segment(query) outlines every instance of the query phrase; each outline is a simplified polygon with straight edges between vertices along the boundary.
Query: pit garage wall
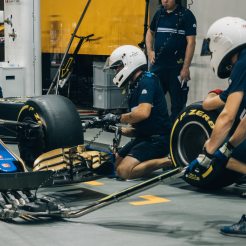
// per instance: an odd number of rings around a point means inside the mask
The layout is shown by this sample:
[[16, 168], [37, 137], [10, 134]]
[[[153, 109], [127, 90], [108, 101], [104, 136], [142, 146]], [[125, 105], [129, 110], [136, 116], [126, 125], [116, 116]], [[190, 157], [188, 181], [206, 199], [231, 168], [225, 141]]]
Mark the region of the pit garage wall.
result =
[[[198, 26], [197, 43], [194, 57], [192, 62], [191, 71], [190, 91], [189, 96], [188, 103], [203, 100], [206, 96], [209, 90], [216, 88], [220, 88], [225, 89], [228, 85], [227, 80], [223, 80], [216, 78], [210, 66], [210, 57], [204, 56], [200, 56], [202, 44], [202, 42], [206, 35], [208, 29], [211, 24], [216, 20], [222, 17], [229, 16], [233, 16], [237, 17], [246, 18], [245, 12], [246, 6], [246, 1], [244, 0], [204, 0], [193, 0], [193, 3], [190, 8], [196, 17]], [[191, 3], [191, 0], [187, 0], [187, 4]]]
[[[104, 1], [100, 0], [92, 0], [89, 6], [79, 29], [77, 35], [85, 36], [90, 34], [94, 34], [94, 38], [98, 38], [98, 40], [92, 42], [88, 42], [82, 45], [78, 54], [75, 58], [75, 63], [73, 73], [70, 80], [71, 87], [68, 96], [68, 91], [65, 87], [61, 93], [71, 99], [75, 104], [88, 106], [92, 106], [92, 101], [93, 97], [92, 92], [93, 87], [92, 83], [93, 77], [93, 62], [98, 61], [100, 62], [105, 61], [107, 56], [117, 47], [124, 44], [138, 45], [143, 39], [145, 7], [145, 0], [108, 0]], [[88, 0], [74, 0], [70, 1], [64, 0], [41, 0], [41, 25], [42, 47], [42, 66], [43, 82], [42, 80], [43, 93], [46, 92], [56, 72], [62, 56], [66, 49], [72, 34]], [[78, 39], [75, 39], [69, 53], [72, 53], [77, 45]]]
[[1, 81], [0, 81], [3, 91], [4, 97], [19, 96], [36, 96], [41, 95], [42, 90], [41, 89], [41, 47], [40, 42], [41, 38], [40, 31], [40, 0], [4, 0], [4, 18], [9, 21], [5, 23], [4, 27], [5, 43], [5, 61], [0, 66], [0, 75]]
[[[117, 47], [123, 44], [131, 44], [136, 45], [142, 41], [143, 37], [143, 30], [145, 7], [145, 0], [123, 0], [119, 1], [113, 0], [108, 0], [104, 1], [100, 0], [92, 0], [88, 8], [77, 34], [83, 36], [93, 33], [98, 40], [96, 41], [85, 43], [80, 49], [79, 54], [88, 55], [108, 55]], [[64, 0], [41, 0], [41, 21], [42, 43], [42, 53], [63, 53], [66, 49], [67, 45], [74, 30], [81, 14], [88, 0], [74, 0], [70, 1]], [[76, 46], [76, 39], [70, 50], [73, 51]]]
[[[4, 1], [2, 0], [0, 0], [0, 38], [3, 38], [4, 36], [4, 26], [3, 22], [4, 18], [3, 9], [4, 11]], [[0, 41], [0, 62], [3, 62], [4, 60], [4, 43], [1, 39]]]

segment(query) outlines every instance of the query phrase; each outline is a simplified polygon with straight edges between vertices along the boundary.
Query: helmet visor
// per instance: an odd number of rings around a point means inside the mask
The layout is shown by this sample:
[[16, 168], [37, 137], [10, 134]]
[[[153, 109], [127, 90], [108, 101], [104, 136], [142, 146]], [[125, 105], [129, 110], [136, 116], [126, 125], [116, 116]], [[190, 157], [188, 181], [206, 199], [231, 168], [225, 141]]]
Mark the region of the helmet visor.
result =
[[123, 67], [123, 62], [120, 60], [117, 61], [113, 63], [110, 61], [110, 57], [108, 57], [106, 61], [104, 66], [103, 71], [110, 69], [118, 70], [120, 68], [118, 67]]
[[199, 55], [204, 56], [211, 56], [212, 52], [211, 52], [209, 47], [210, 43], [210, 39], [208, 38], [206, 39], [204, 39], [203, 42], [201, 52], [201, 54]]

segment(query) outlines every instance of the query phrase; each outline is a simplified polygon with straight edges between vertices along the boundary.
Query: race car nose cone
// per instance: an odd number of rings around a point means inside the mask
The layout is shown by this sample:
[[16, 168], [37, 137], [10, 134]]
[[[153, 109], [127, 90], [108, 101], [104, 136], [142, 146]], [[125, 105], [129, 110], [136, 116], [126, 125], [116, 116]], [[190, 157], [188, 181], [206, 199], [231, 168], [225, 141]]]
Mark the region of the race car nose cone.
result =
[[16, 166], [12, 161], [0, 160], [0, 172], [9, 173], [16, 172], [17, 170]]

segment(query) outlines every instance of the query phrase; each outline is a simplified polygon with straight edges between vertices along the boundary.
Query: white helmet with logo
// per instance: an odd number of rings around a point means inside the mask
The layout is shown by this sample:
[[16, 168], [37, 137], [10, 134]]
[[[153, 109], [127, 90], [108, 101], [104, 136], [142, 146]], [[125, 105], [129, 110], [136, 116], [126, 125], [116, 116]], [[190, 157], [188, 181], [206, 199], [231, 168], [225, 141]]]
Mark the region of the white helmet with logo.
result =
[[244, 47], [246, 46], [246, 21], [243, 19], [235, 17], [223, 17], [212, 24], [208, 30], [207, 37], [209, 41], [209, 47], [211, 54], [211, 65], [216, 75], [220, 78], [226, 78], [230, 76], [231, 70], [231, 57], [238, 52]]
[[131, 77], [136, 70], [146, 65], [147, 64], [147, 60], [145, 55], [142, 50], [135, 46], [131, 45], [124, 45], [115, 49], [107, 60], [105, 64], [104, 69], [117, 69], [117, 72], [113, 79], [113, 83], [119, 87], [122, 87]]

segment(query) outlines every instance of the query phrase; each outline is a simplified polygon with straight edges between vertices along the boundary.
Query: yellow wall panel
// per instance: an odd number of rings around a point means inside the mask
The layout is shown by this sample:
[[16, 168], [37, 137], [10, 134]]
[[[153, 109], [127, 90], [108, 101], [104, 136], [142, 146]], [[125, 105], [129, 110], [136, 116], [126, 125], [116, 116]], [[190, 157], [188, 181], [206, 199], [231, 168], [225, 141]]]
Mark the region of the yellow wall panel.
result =
[[[101, 55], [108, 55], [117, 47], [124, 44], [131, 44], [136, 45], [142, 41], [143, 37], [143, 30], [145, 10], [145, 0], [92, 0], [80, 27], [77, 33], [77, 35], [85, 36], [92, 33], [95, 35], [94, 38], [102, 38], [99, 40], [84, 44], [81, 48], [79, 54]], [[73, 31], [88, 0], [41, 0], [41, 20], [42, 42], [42, 52], [49, 53], [64, 53], [71, 37]], [[77, 41], [76, 39], [70, 51], [73, 51], [76, 45]]]

